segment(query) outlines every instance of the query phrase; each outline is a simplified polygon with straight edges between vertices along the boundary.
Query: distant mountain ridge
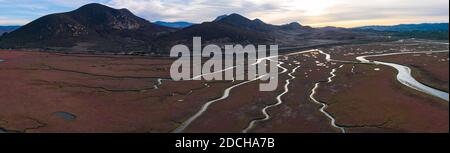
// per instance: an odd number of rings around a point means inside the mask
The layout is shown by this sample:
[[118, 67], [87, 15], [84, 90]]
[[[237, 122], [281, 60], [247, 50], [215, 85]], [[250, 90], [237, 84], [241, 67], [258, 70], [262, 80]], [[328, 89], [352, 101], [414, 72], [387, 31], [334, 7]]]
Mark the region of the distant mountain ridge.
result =
[[21, 27], [19, 26], [0, 26], [0, 36], [4, 33], [10, 32], [15, 30]]
[[0, 30], [12, 30], [10, 31], [15, 30], [21, 27], [22, 26], [16, 25], [18, 26], [0, 26]]
[[369, 32], [354, 31], [350, 29], [332, 27], [322, 28], [314, 28], [295, 22], [283, 25], [274, 25], [266, 23], [259, 19], [250, 19], [238, 14], [234, 14], [219, 16], [214, 21], [191, 25], [184, 28], [173, 28], [167, 25], [162, 26], [163, 23], [155, 24], [136, 16], [126, 9], [116, 9], [96, 3], [92, 3], [81, 7], [71, 12], [52, 14], [44, 16], [29, 23], [12, 32], [0, 37], [0, 48], [15, 48], [49, 50], [76, 51], [84, 52], [88, 51], [97, 52], [129, 53], [138, 54], [168, 54], [172, 46], [179, 44], [192, 45], [192, 37], [201, 36], [203, 45], [214, 43], [221, 46], [228, 44], [261, 44], [266, 45], [277, 44], [282, 48], [300, 48], [325, 45], [347, 43], [355, 41], [370, 41], [375, 39], [379, 39], [379, 36]]
[[194, 23], [186, 22], [182, 21], [178, 22], [169, 22], [159, 21], [155, 21], [157, 22], [153, 22], [156, 24], [167, 27], [176, 28], [184, 28], [194, 25]]
[[283, 25], [276, 25], [268, 24], [259, 19], [250, 19], [238, 14], [234, 13], [229, 15], [222, 15], [210, 22], [206, 22], [188, 27], [160, 37], [157, 39], [155, 43], [159, 52], [167, 52], [174, 45], [180, 44], [192, 45], [192, 36], [201, 36], [204, 44], [209, 44], [213, 43], [220, 46], [230, 44], [266, 44], [277, 44], [282, 48], [288, 48], [305, 47], [347, 42], [368, 36], [365, 32], [355, 32], [347, 29], [339, 28], [318, 28], [316, 29], [308, 26], [304, 26], [299, 23], [295, 22]]
[[448, 31], [449, 27], [449, 24], [447, 23], [424, 23], [420, 24], [403, 24], [391, 26], [366, 26], [354, 28], [357, 29], [369, 30], [382, 31], [389, 31], [402, 32], [421, 31]]

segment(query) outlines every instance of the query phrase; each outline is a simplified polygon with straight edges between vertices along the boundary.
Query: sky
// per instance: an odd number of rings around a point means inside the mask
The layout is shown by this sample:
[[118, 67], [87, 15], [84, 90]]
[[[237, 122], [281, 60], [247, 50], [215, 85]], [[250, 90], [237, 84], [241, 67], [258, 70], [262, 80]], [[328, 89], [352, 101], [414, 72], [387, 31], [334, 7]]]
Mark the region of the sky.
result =
[[213, 20], [218, 16], [226, 14], [237, 13], [252, 19], [258, 18], [268, 23], [281, 25], [292, 22], [298, 22], [303, 25], [307, 25], [315, 27], [334, 26], [341, 27], [354, 27], [368, 25], [389, 25], [413, 23], [426, 23], [449, 22], [449, 0], [75, 0], [13, 0], [0, 0], [0, 25], [23, 25], [44, 15], [55, 13], [71, 11], [85, 4], [96, 2], [116, 8], [126, 8], [137, 15], [150, 21], [186, 21], [196, 23]]

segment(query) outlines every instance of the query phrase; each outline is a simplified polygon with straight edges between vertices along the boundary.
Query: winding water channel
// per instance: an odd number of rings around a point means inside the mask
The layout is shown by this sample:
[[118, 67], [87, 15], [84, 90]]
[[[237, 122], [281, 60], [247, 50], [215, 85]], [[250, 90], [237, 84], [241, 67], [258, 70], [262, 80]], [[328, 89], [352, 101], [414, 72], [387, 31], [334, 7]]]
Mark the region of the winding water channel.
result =
[[[359, 56], [355, 58], [362, 63], [374, 64], [379, 65], [384, 65], [395, 68], [398, 72], [397, 79], [400, 83], [408, 87], [441, 99], [449, 102], [449, 93], [442, 91], [436, 89], [425, 85], [416, 80], [411, 74], [411, 68], [400, 64], [367, 60], [367, 58], [374, 57], [408, 54], [420, 54], [439, 53], [450, 52], [447, 50], [443, 50], [441, 51], [433, 51], [411, 52], [405, 52], [389, 53], [370, 55]], [[257, 78], [236, 84], [227, 88], [223, 91], [223, 95], [219, 98], [209, 101], [202, 105], [201, 109], [182, 123], [174, 130], [171, 132], [176, 133], [183, 132], [192, 122], [205, 113], [212, 104], [228, 98], [232, 89], [258, 80], [266, 76], [264, 75]], [[294, 68], [287, 74], [290, 78], [285, 80], [284, 89], [276, 98], [277, 102], [273, 104], [265, 106], [261, 111], [265, 118], [252, 120], [247, 127], [241, 133], [247, 133], [254, 128], [257, 123], [269, 120], [271, 118], [267, 111], [268, 109], [276, 107], [283, 104], [282, 97], [289, 92], [289, 86], [292, 80], [297, 79], [293, 74], [301, 67], [299, 65]], [[315, 83], [310, 95], [309, 96], [312, 102], [321, 105], [320, 112], [330, 119], [330, 125], [335, 128], [339, 129], [342, 133], [346, 132], [345, 128], [338, 126], [334, 117], [326, 111], [328, 105], [316, 99], [317, 90], [321, 83], [331, 83], [336, 76], [335, 72], [344, 65], [342, 65], [338, 68], [333, 69], [330, 73], [330, 77], [328, 77], [327, 82], [319, 82]], [[344, 61], [331, 59], [331, 55], [316, 49], [311, 50], [307, 50], [284, 55], [287, 57], [293, 55], [294, 55], [312, 52], [318, 52], [326, 56], [326, 61], [342, 62], [347, 63], [352, 61]], [[222, 69], [222, 70], [193, 77], [192, 79], [197, 79], [207, 75], [210, 75], [227, 71], [236, 68], [236, 66]], [[275, 62], [269, 59], [280, 57], [278, 56], [273, 56], [262, 59], [258, 59], [255, 64], [262, 63], [260, 62], [267, 60], [273, 62]], [[156, 79], [155, 89], [158, 89], [166, 79]], [[282, 66], [283, 62], [279, 62], [277, 66], [283, 70], [279, 74], [287, 73], [288, 69]], [[5, 131], [0, 128], [0, 133]], [[210, 86], [205, 83], [206, 88]], [[1, 58], [0, 62], [5, 62]], [[354, 72], [354, 66], [351, 71]]]
[[[335, 128], [339, 129], [342, 133], [346, 133], [345, 128], [341, 127], [336, 124], [336, 121], [334, 117], [329, 113], [325, 110], [329, 107], [328, 106], [327, 104], [316, 99], [315, 96], [320, 83], [315, 83], [314, 87], [311, 92], [310, 97], [310, 98], [313, 102], [318, 104], [322, 106], [320, 109], [320, 113], [321, 112], [330, 119], [330, 125]], [[325, 83], [331, 83], [333, 78], [336, 77], [335, 71], [336, 73], [337, 69], [337, 67], [330, 72], [331, 77], [330, 75], [327, 80], [329, 80]], [[342, 65], [338, 68], [342, 68], [345, 65]]]
[[[284, 91], [276, 97], [277, 101], [278, 102], [272, 105], [268, 105], [261, 110], [261, 111], [265, 117], [262, 119], [254, 120], [250, 122], [248, 127], [241, 132], [244, 133], [248, 133], [254, 127], [256, 123], [266, 121], [270, 119], [270, 115], [267, 112], [267, 110], [271, 108], [276, 107], [282, 104], [283, 102], [281, 98], [284, 95], [289, 92], [289, 89], [290, 81], [295, 79], [296, 77], [292, 75], [298, 70], [296, 69], [300, 68], [300, 66], [296, 66], [288, 75], [292, 78], [285, 80], [285, 82]], [[281, 62], [278, 66], [284, 71], [279, 74], [282, 74], [288, 71], [288, 69], [280, 65], [282, 64]]]
[[[268, 109], [271, 108], [281, 105], [283, 102], [281, 98], [284, 95], [289, 92], [289, 87], [290, 81], [295, 79], [297, 77], [293, 76], [293, 75], [300, 66], [298, 66], [292, 70], [291, 73], [287, 74], [292, 78], [286, 80], [286, 83], [284, 87], [284, 92], [280, 94], [276, 97], [277, 101], [277, 103], [270, 105], [267, 106], [262, 109], [262, 113], [266, 117], [262, 119], [256, 119], [251, 121], [248, 127], [243, 130], [242, 133], [247, 133], [251, 130], [253, 129], [256, 124], [256, 123], [266, 121], [270, 119], [271, 119], [271, 117], [267, 112]], [[319, 101], [314, 98], [315, 92], [319, 86], [319, 83], [316, 83], [309, 97], [314, 102], [322, 106], [320, 110], [322, 113], [330, 119], [330, 125], [338, 129], [343, 133], [345, 133], [345, 129], [342, 127], [336, 125], [334, 117], [324, 110], [329, 106], [327, 104]], [[311, 49], [313, 50], [308, 50], [304, 51], [296, 52], [285, 55], [285, 57], [301, 54], [315, 52], [325, 55], [325, 57], [326, 61], [331, 62], [331, 61], [338, 62], [342, 62], [347, 63], [352, 61], [347, 61], [335, 60], [331, 58], [331, 55], [317, 49]], [[326, 83], [331, 83], [333, 78], [337, 75], [333, 74], [335, 73], [336, 69], [333, 69], [330, 73], [331, 76], [327, 79], [329, 81]], [[279, 64], [278, 66], [284, 70], [281, 74], [286, 72], [288, 70]], [[340, 68], [344, 65], [342, 65], [338, 68]]]
[[[254, 79], [242, 82], [234, 85], [225, 89], [223, 93], [222, 97], [206, 102], [201, 108], [198, 112], [182, 123], [176, 129], [171, 132], [173, 133], [180, 133], [184, 131], [192, 122], [205, 113], [212, 104], [223, 100], [228, 98], [232, 89], [261, 79], [267, 76], [267, 74], [258, 77]], [[230, 70], [232, 70], [238, 66], [237, 64], [236, 66], [230, 67], [217, 71], [209, 73], [199, 75], [192, 78], [194, 81], [194, 79], [198, 79], [204, 76], [210, 75], [223, 72]], [[257, 59], [257, 61], [251, 65], [255, 65], [260, 63], [264, 61], [277, 62], [273, 60], [270, 59], [277, 58], [280, 56], [268, 56], [270, 57], [261, 58]], [[282, 63], [283, 62], [278, 62], [278, 66], [279, 68]], [[284, 73], [288, 69], [284, 69], [282, 73]], [[235, 82], [234, 78], [232, 82]]]
[[248, 84], [249, 83], [260, 79], [266, 76], [267, 75], [262, 75], [264, 76], [261, 76], [252, 80], [246, 81], [232, 86], [226, 89], [225, 90], [222, 97], [219, 98], [211, 101], [209, 101], [203, 105], [201, 109], [194, 115], [189, 118], [189, 119], [185, 121], [178, 127], [173, 131], [171, 132], [174, 133], [180, 133], [184, 131], [186, 127], [187, 127], [195, 120], [199, 117], [208, 109], [210, 105], [214, 103], [225, 99], [229, 97], [231, 90], [242, 85]]
[[397, 80], [402, 84], [408, 87], [435, 97], [439, 98], [448, 102], [449, 100], [449, 93], [442, 91], [436, 89], [425, 85], [416, 80], [415, 79], [411, 74], [412, 73], [410, 68], [406, 66], [394, 63], [383, 62], [379, 61], [371, 61], [366, 59], [366, 58], [373, 57], [388, 56], [393, 55], [410, 54], [433, 53], [438, 53], [449, 52], [448, 50], [445, 50], [441, 51], [437, 51], [415, 52], [408, 52], [392, 53], [382, 54], [370, 55], [360, 56], [355, 58], [363, 63], [376, 64], [384, 65], [395, 68], [398, 72], [397, 76]]

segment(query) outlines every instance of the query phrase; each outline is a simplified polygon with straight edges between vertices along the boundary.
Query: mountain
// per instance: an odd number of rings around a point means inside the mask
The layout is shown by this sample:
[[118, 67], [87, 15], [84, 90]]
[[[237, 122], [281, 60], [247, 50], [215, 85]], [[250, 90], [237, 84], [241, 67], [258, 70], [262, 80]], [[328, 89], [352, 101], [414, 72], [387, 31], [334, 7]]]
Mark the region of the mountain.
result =
[[399, 39], [403, 39], [414, 38], [420, 39], [441, 40], [448, 40], [449, 38], [449, 32], [448, 34], [449, 24], [447, 23], [424, 23], [420, 24], [403, 24], [391, 26], [368, 26], [353, 28], [352, 30], [360, 32], [364, 32], [370, 31], [379, 33], [383, 33], [384, 35], [388, 35]]
[[[157, 52], [163, 53], [169, 51], [171, 46], [178, 44], [184, 44], [190, 46], [192, 45], [192, 38], [196, 36], [201, 36], [203, 45], [210, 44], [224, 45], [229, 44], [273, 44], [284, 41], [276, 41], [279, 39], [287, 35], [298, 34], [294, 31], [304, 31], [304, 26], [299, 26], [283, 29], [283, 26], [279, 26], [268, 24], [258, 19], [251, 20], [239, 14], [233, 13], [234, 14], [220, 16], [211, 22], [206, 22], [188, 27], [178, 31], [174, 32], [169, 35], [163, 35], [157, 39], [156, 43], [159, 47]], [[281, 30], [285, 33], [280, 33]]]
[[154, 22], [154, 23], [159, 25], [162, 26], [174, 28], [184, 28], [194, 25], [194, 23], [184, 22], [172, 22], [156, 21], [158, 22]]
[[70, 50], [93, 50], [100, 51], [117, 52], [125, 50], [131, 51], [136, 50], [150, 50], [152, 41], [160, 35], [174, 31], [175, 29], [162, 26], [155, 24], [136, 16], [126, 9], [115, 9], [96, 3], [92, 3], [81, 7], [73, 11], [64, 13], [52, 14], [39, 18], [0, 38], [0, 47], [5, 48], [32, 48], [55, 49], [64, 48]]
[[[184, 44], [188, 46], [192, 46], [192, 38], [198, 36], [202, 37], [202, 42], [204, 45], [213, 43], [218, 45], [233, 44], [257, 44], [270, 43], [274, 41], [271, 35], [245, 27], [245, 25], [234, 24], [234, 22], [225, 22], [221, 20], [220, 21], [206, 22], [199, 24], [197, 24], [169, 34], [160, 36], [155, 43], [158, 46], [156, 51], [162, 54], [169, 52], [171, 46], [178, 44]], [[223, 19], [228, 21], [228, 17]], [[240, 19], [244, 20], [246, 19], [242, 18]]]
[[21, 27], [19, 26], [0, 26], [0, 36], [4, 33], [10, 32], [15, 30]]
[[[304, 28], [306, 28], [297, 22], [293, 22], [291, 23], [280, 26], [281, 29], [286, 30], [294, 30]], [[312, 27], [307, 27], [310, 28]]]
[[8, 30], [12, 31], [17, 29], [21, 27], [22, 26], [0, 26], [0, 30]]
[[216, 18], [213, 22], [222, 24], [226, 24], [232, 26], [260, 32], [271, 33], [279, 31], [288, 31], [290, 32], [297, 31], [311, 30], [312, 28], [308, 26], [304, 26], [300, 24], [297, 22], [293, 22], [288, 24], [282, 25], [281, 26], [277, 25], [268, 24], [263, 21], [259, 19], [257, 19], [251, 20], [241, 15], [235, 13], [233, 14], [227, 15], [223, 15]]
[[81, 7], [71, 12], [60, 13], [47, 15], [37, 19], [28, 24], [23, 26], [18, 29], [0, 37], [0, 48], [14, 48], [48, 50], [54, 50], [72, 52], [111, 52], [116, 53], [121, 52], [139, 54], [168, 54], [172, 46], [179, 44], [192, 45], [192, 38], [196, 36], [201, 36], [203, 45], [214, 44], [221, 46], [229, 44], [240, 44], [244, 45], [249, 44], [261, 44], [265, 45], [278, 44], [281, 49], [285, 48], [294, 49], [335, 44], [347, 43], [378, 39], [378, 34], [366, 31], [356, 31], [349, 29], [332, 27], [318, 28], [313, 28], [308, 26], [304, 26], [297, 22], [281, 25], [277, 25], [269, 24], [259, 19], [250, 19], [238, 14], [223, 15], [218, 17], [213, 21], [196, 24], [183, 28], [172, 28], [172, 27], [186, 26], [190, 23], [172, 23], [162, 22], [152, 23], [146, 20], [136, 16], [126, 9], [115, 9], [99, 4], [93, 3]]
[[449, 24], [447, 23], [425, 23], [421, 24], [403, 24], [391, 26], [367, 26], [355, 28], [358, 29], [368, 30], [383, 31], [389, 31], [402, 32], [421, 31], [448, 31], [449, 27]]
[[202, 37], [202, 45], [213, 44], [221, 46], [229, 44], [240, 44], [244, 45], [249, 44], [263, 44], [267, 45], [274, 44], [278, 44], [280, 48], [299, 48], [334, 44], [341, 43], [347, 43], [355, 41], [363, 41], [372, 39], [376, 36], [368, 32], [356, 32], [348, 29], [332, 27], [318, 28], [313, 28], [308, 26], [304, 26], [296, 22], [283, 25], [276, 25], [268, 24], [259, 19], [255, 19], [251, 20], [239, 14], [221, 15], [211, 22], [206, 22], [188, 27], [166, 35], [162, 35], [156, 39], [155, 46], [155, 51], [161, 54], [167, 54], [172, 45], [183, 44], [188, 46], [192, 46], [192, 37], [197, 36]]
[[258, 19], [251, 20], [241, 15], [235, 13], [227, 16], [221, 16], [219, 17], [214, 21], [215, 23], [224, 24], [236, 27], [244, 28], [248, 30], [252, 30], [260, 32], [268, 32], [274, 30], [275, 30], [275, 26], [267, 24], [262, 21]]

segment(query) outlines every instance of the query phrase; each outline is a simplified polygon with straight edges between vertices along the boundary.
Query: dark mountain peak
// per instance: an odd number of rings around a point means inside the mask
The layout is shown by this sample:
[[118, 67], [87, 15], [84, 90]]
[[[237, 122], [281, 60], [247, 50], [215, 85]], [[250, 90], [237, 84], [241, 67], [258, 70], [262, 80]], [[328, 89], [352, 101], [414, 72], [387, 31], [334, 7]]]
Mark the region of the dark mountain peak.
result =
[[67, 12], [69, 13], [88, 16], [102, 14], [104, 15], [117, 16], [121, 15], [132, 16], [136, 18], [140, 18], [136, 16], [131, 12], [131, 11], [125, 8], [120, 9], [116, 9], [102, 4], [96, 3], [89, 3], [91, 4], [87, 4], [71, 12]]
[[237, 26], [252, 25], [265, 24], [263, 25], [267, 24], [262, 21], [263, 20], [257, 19], [252, 20], [248, 19], [248, 18], [236, 13], [233, 13], [229, 15], [223, 15], [216, 18], [215, 22], [219, 22], [226, 23]]
[[235, 13], [234, 13], [225, 17], [225, 15], [222, 19], [214, 21], [217, 23], [229, 25], [239, 28], [243, 28], [245, 29], [257, 31], [262, 32], [267, 32], [273, 30], [274, 26], [270, 25], [265, 23], [259, 19], [251, 20], [239, 14]]
[[251, 20], [241, 15], [236, 13], [231, 13], [233, 14], [226, 14], [218, 16], [214, 21], [215, 22], [217, 22], [223, 20], [242, 20], [251, 21]]
[[116, 9], [102, 4], [96, 3], [92, 3], [84, 5], [77, 9], [72, 12], [110, 12], [121, 13], [129, 15], [134, 15], [131, 11], [125, 8], [120, 9]]
[[98, 28], [111, 28], [119, 30], [128, 30], [137, 29], [141, 28], [145, 26], [153, 26], [149, 22], [143, 19], [136, 16], [127, 9], [116, 9], [100, 4], [96, 3], [92, 3], [83, 6], [71, 12], [65, 13], [67, 15], [73, 18], [79, 22], [84, 25], [95, 26]]
[[73, 11], [64, 13], [50, 14], [35, 20], [24, 26], [10, 33], [3, 37], [0, 46], [5, 46], [13, 48], [30, 48], [53, 47], [73, 47], [81, 43], [89, 43], [91, 47], [100, 50], [122, 50], [127, 49], [131, 50], [136, 49], [146, 49], [151, 41], [159, 35], [173, 31], [174, 29], [153, 24], [146, 20], [136, 16], [127, 9], [116, 9], [97, 3], [92, 3], [83, 6]]
[[77, 9], [78, 10], [85, 10], [100, 9], [114, 9], [112, 8], [102, 4], [96, 3], [90, 3], [85, 5], [84, 5]]
[[231, 14], [217, 21], [218, 22], [227, 23], [233, 25], [237, 25], [250, 24], [252, 21], [249, 19], [239, 14], [234, 13], [232, 14]]
[[287, 25], [299, 27], [303, 27], [302, 26], [300, 23], [297, 22], [293, 22], [288, 24]]
[[286, 24], [281, 26], [282, 29], [287, 30], [296, 30], [306, 28], [297, 22], [291, 22], [293, 23]]
[[85, 14], [89, 13], [93, 14], [104, 13], [120, 13], [118, 12], [126, 13], [126, 11], [124, 10], [120, 10], [112, 8], [108, 6], [97, 3], [92, 3], [84, 5], [77, 9], [69, 13], [72, 13]]
[[227, 16], [231, 18], [235, 18], [248, 19], [242, 15], [241, 15], [237, 13], [233, 13]]
[[254, 19], [253, 22], [259, 24], [267, 24], [261, 20], [257, 18], [258, 19]]

